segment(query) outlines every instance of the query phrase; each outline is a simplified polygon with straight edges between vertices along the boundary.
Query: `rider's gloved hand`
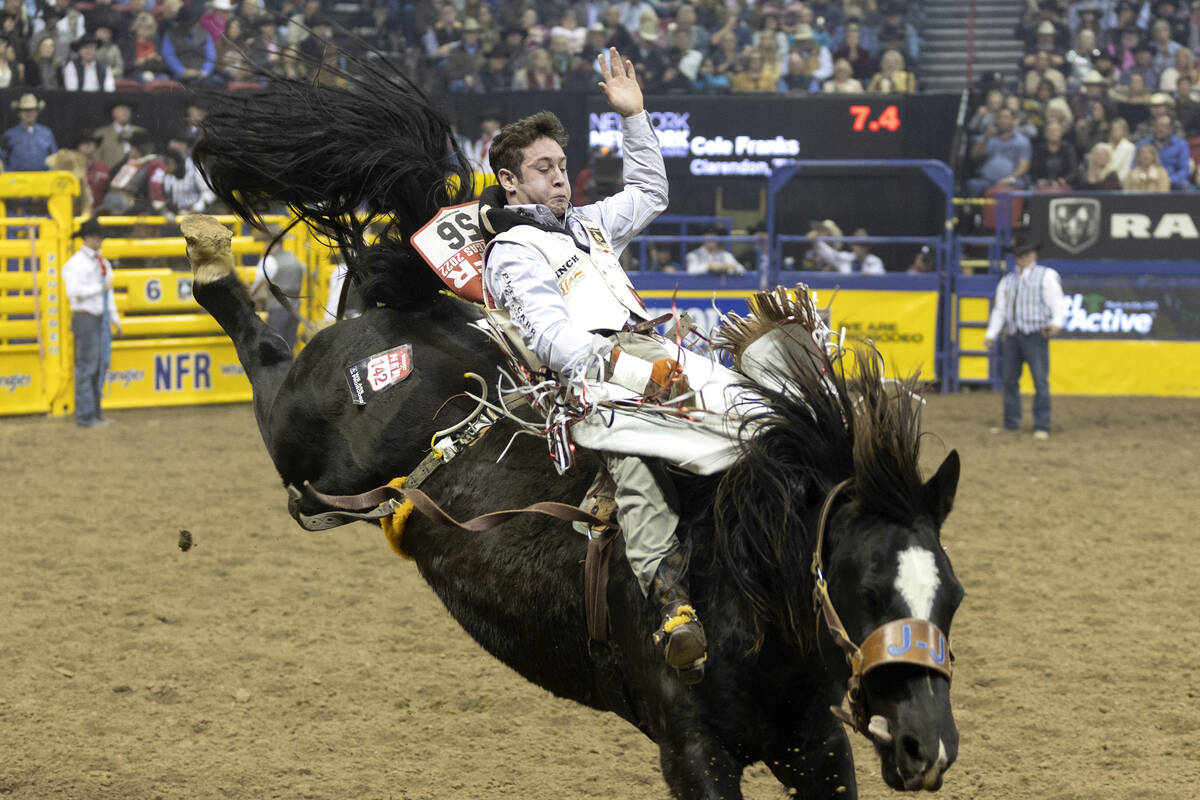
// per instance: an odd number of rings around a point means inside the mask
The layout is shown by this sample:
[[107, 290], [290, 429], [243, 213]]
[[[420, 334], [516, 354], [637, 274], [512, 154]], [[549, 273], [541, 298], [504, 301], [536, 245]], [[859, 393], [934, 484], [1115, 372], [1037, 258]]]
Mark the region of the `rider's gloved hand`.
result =
[[640, 394], [644, 398], [661, 402], [671, 400], [690, 391], [690, 387], [679, 361], [669, 358], [662, 358], [651, 362], [624, 352], [619, 348], [613, 348], [609, 358], [609, 381]]

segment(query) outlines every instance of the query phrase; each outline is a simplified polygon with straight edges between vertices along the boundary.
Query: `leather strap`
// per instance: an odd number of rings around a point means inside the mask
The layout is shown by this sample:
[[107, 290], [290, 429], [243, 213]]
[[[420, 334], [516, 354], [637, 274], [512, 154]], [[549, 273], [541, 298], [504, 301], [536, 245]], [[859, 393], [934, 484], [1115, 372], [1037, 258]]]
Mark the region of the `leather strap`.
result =
[[334, 509], [342, 511], [361, 512], [375, 508], [388, 501], [411, 501], [417, 510], [432, 521], [463, 530], [480, 532], [489, 530], [523, 513], [536, 513], [571, 522], [578, 521], [599, 528], [605, 527], [605, 523], [575, 506], [551, 501], [538, 502], [522, 508], [505, 510], [484, 514], [460, 523], [443, 510], [433, 499], [419, 489], [399, 489], [389, 486], [383, 486], [355, 495], [328, 495], [317, 490], [306, 480], [303, 487], [305, 496]]
[[607, 590], [611, 552], [610, 546], [616, 538], [616, 529], [610, 528], [603, 531], [590, 533], [584, 571], [585, 611], [588, 632], [591, 639], [603, 643], [608, 641], [608, 613]]

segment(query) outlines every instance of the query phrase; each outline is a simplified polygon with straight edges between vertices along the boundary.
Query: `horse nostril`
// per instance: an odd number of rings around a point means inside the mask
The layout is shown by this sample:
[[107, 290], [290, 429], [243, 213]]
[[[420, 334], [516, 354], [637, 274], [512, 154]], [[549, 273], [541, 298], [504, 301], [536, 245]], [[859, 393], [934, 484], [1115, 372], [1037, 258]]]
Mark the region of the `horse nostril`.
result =
[[915, 736], [909, 735], [905, 735], [901, 737], [900, 746], [905, 757], [915, 764], [924, 764], [926, 761], [921, 752], [921, 746], [919, 741]]

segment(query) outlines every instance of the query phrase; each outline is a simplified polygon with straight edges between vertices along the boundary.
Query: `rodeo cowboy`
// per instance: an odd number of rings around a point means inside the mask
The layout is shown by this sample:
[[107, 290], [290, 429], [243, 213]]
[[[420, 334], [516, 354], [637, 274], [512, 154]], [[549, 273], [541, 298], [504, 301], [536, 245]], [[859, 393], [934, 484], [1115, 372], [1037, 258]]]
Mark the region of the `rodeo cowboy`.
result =
[[[607, 60], [600, 54], [601, 88], [611, 108], [622, 116], [625, 186], [617, 195], [583, 207], [573, 207], [564, 149], [567, 133], [555, 114], [544, 111], [505, 126], [491, 144], [490, 160], [499, 184], [484, 191], [480, 201], [480, 223], [488, 242], [483, 273], [485, 304], [519, 334], [529, 366], [549, 369], [566, 382], [591, 378], [630, 398], [669, 402], [699, 387], [710, 394], [709, 409], [726, 407], [720, 389], [732, 382], [714, 374], [722, 368], [651, 335], [647, 311], [617, 259], [632, 238], [668, 206], [666, 170], [632, 65], [612, 48]], [[574, 428], [573, 439], [599, 452], [616, 486], [615, 499], [629, 561], [644, 594], [661, 610], [662, 624], [655, 635], [668, 663], [688, 684], [702, 680], [707, 644], [699, 616], [690, 603], [684, 575], [685, 559], [674, 530], [680, 517], [668, 498], [671, 484], [658, 462], [641, 457], [659, 454], [691, 471], [709, 473], [726, 464], [732, 448], [727, 438], [715, 450], [681, 463], [664, 452], [643, 452], [623, 446], [612, 429], [585, 436], [587, 425]]]

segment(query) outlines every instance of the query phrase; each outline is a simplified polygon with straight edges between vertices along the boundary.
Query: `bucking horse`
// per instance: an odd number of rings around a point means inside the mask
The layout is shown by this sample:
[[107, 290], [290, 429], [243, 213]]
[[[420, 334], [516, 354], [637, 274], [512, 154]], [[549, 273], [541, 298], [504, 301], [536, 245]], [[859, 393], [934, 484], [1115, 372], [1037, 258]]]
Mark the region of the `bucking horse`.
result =
[[[600, 636], [586, 624], [585, 559], [590, 543], [564, 520], [533, 513], [516, 514], [501, 524], [466, 532], [415, 512], [390, 542], [411, 560], [459, 624], [492, 655], [553, 694], [623, 717], [659, 745], [663, 776], [673, 796], [688, 800], [740, 799], [743, 769], [762, 761], [794, 797], [854, 798], [857, 792], [848, 728], [873, 741], [887, 786], [903, 790], [937, 790], [957, 754], [958, 736], [950, 705], [952, 618], [964, 594], [939, 537], [956, 493], [960, 464], [953, 450], [926, 481], [918, 468], [920, 417], [916, 378], [885, 386], [877, 358], [836, 359], [823, 350], [756, 391], [766, 411], [742, 434], [737, 462], [722, 474], [703, 477], [672, 471], [693, 602], [703, 613], [710, 649], [704, 681], [687, 686], [664, 662], [651, 637], [659, 622], [627, 565], [619, 537], [608, 547], [611, 565], [598, 607], [607, 609]], [[408, 238], [440, 210], [473, 197], [472, 176], [444, 118], [421, 90], [379, 61], [353, 61], [349, 69], [309, 82], [275, 78], [260, 91], [223, 98], [210, 114], [194, 158], [219, 196], [241, 217], [259, 224], [264, 210], [282, 205], [339, 247], [366, 312], [320, 330], [296, 357], [259, 317], [233, 266], [226, 229], [199, 218], [183, 224], [194, 272], [194, 296], [231, 338], [251, 383], [257, 424], [299, 520], [335, 513], [320, 497], [357, 495], [413, 473], [428, 461], [433, 435], [476, 405], [463, 394], [466, 372], [493, 386], [504, 378], [506, 359], [477, 325], [481, 309], [452, 295], [412, 248]], [[482, 438], [424, 477], [420, 489], [456, 520], [547, 501], [578, 506], [592, 482], [600, 459], [580, 450], [571, 469], [560, 475], [541, 437], [516, 435], [521, 426], [501, 415]], [[355, 403], [348, 368], [405, 344], [407, 376]]]

